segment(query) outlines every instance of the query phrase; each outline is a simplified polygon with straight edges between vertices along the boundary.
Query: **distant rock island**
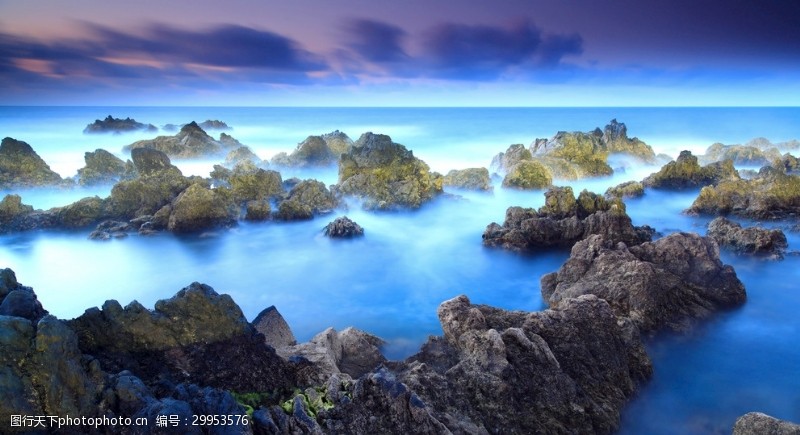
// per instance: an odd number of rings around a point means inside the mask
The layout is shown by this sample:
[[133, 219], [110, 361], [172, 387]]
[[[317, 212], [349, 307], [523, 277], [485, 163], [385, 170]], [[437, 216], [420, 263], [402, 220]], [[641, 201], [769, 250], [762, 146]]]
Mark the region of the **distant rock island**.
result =
[[104, 120], [97, 119], [92, 123], [87, 125], [83, 132], [86, 133], [118, 133], [139, 131], [154, 132], [158, 130], [154, 125], [141, 123], [129, 117], [123, 119], [119, 118], [115, 118], [110, 115], [108, 115]]

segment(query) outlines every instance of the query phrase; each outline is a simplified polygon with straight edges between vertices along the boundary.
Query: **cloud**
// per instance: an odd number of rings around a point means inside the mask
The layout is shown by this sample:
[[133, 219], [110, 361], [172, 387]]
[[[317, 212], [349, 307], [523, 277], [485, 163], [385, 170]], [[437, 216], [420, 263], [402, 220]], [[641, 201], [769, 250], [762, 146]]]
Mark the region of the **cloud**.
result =
[[377, 63], [385, 63], [405, 61], [410, 58], [403, 48], [403, 40], [407, 36], [407, 32], [399, 27], [379, 21], [364, 19], [354, 19], [348, 21], [345, 28], [351, 41], [349, 47], [366, 61]]

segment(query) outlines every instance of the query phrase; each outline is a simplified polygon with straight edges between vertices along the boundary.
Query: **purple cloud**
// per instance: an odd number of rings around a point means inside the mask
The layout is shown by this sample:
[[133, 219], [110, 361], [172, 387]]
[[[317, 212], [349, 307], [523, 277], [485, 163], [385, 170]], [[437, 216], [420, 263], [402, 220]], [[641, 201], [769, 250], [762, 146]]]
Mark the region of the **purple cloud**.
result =
[[403, 41], [408, 33], [399, 27], [386, 23], [365, 19], [355, 19], [348, 22], [345, 27], [351, 41], [349, 47], [366, 61], [377, 63], [388, 63], [408, 60], [409, 56], [403, 48]]

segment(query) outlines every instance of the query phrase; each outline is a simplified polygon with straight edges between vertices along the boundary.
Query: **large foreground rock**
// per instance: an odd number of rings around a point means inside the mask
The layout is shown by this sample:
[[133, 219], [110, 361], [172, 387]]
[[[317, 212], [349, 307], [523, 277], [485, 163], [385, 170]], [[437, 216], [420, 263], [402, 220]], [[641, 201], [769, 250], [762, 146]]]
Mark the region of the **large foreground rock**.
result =
[[358, 139], [349, 152], [341, 155], [339, 162], [339, 175], [338, 192], [347, 195], [354, 195], [365, 199], [364, 207], [372, 209], [390, 209], [398, 207], [417, 208], [442, 192], [442, 179], [440, 175], [431, 173], [427, 164], [413, 156], [412, 152], [401, 145], [393, 142], [389, 136], [370, 133], [365, 133]]
[[751, 412], [738, 418], [733, 429], [733, 435], [800, 435], [800, 425], [778, 419], [762, 413], [756, 412]]
[[0, 144], [0, 189], [7, 189], [23, 187], [51, 186], [65, 184], [60, 175], [50, 169], [46, 162], [36, 153], [30, 145], [6, 136]]
[[519, 252], [533, 252], [553, 247], [570, 248], [577, 242], [593, 234], [601, 234], [613, 240], [633, 245], [650, 240], [653, 232], [649, 227], [635, 227], [626, 213], [624, 203], [616, 199], [608, 200], [584, 189], [576, 200], [570, 187], [558, 187], [545, 192], [546, 204], [537, 211], [531, 208], [509, 207], [506, 212], [506, 217], [502, 226], [495, 223], [488, 225], [482, 236], [484, 246], [499, 247]]
[[124, 147], [123, 150], [128, 151], [139, 148], [149, 148], [161, 151], [173, 158], [194, 158], [223, 156], [229, 151], [239, 146], [238, 142], [226, 141], [217, 141], [210, 136], [199, 126], [194, 121], [183, 126], [179, 132], [173, 136], [159, 136], [153, 139], [138, 141]]
[[695, 319], [708, 317], [712, 312], [741, 305], [746, 299], [745, 289], [731, 266], [723, 265], [719, 258], [719, 248], [713, 241], [692, 233], [675, 233], [655, 241], [629, 247], [623, 243], [613, 242], [599, 235], [593, 235], [575, 244], [568, 259], [557, 272], [541, 277], [542, 299], [552, 307], [558, 307], [581, 295], [592, 294], [606, 300], [618, 316], [630, 318], [642, 331], [653, 332], [665, 328], [682, 331], [688, 329]]
[[700, 167], [697, 158], [688, 151], [682, 151], [677, 160], [666, 164], [657, 172], [645, 178], [642, 182], [645, 187], [676, 190], [697, 188], [718, 183], [724, 180], [735, 180], [739, 179], [738, 173], [735, 169], [731, 160], [727, 160]]
[[708, 224], [708, 237], [714, 240], [721, 247], [728, 248], [740, 253], [748, 254], [769, 255], [774, 255], [780, 257], [788, 245], [786, 237], [782, 230], [776, 229], [770, 230], [757, 227], [742, 228], [740, 224], [731, 221], [723, 217], [717, 217]]
[[757, 176], [748, 180], [734, 179], [721, 182], [715, 186], [705, 186], [687, 211], [693, 214], [725, 215], [730, 214], [757, 219], [777, 219], [794, 216], [800, 213], [800, 175], [784, 174], [781, 170], [768, 167], [764, 167], [759, 172]]

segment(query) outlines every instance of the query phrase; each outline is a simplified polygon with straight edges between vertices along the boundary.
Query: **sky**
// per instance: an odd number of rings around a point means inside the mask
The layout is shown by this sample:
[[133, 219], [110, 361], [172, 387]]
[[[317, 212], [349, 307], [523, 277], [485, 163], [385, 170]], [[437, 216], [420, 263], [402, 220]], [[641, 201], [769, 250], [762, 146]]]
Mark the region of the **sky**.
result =
[[101, 0], [0, 0], [0, 105], [222, 105], [245, 106], [797, 106], [800, 102], [800, 0], [387, 0], [139, 0], [133, 3]]

